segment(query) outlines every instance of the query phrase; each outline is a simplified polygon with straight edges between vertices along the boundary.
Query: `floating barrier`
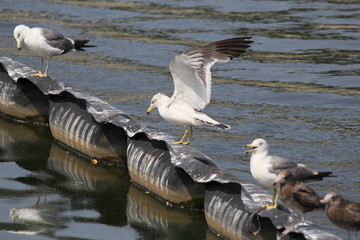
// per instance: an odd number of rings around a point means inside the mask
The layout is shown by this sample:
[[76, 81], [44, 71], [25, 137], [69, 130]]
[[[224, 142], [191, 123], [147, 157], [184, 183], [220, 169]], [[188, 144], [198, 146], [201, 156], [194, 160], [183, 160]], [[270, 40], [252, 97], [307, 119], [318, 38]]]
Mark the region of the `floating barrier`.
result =
[[[0, 92], [0, 109], [6, 109], [3, 113], [7, 116], [23, 122], [46, 124], [50, 125], [50, 129], [55, 139], [73, 149], [93, 159], [107, 159], [107, 164], [125, 164], [127, 134], [125, 133], [124, 128], [131, 132], [133, 128], [140, 128], [133, 118], [99, 99], [78, 91], [73, 88], [48, 77], [44, 78], [34, 77], [30, 75], [35, 71], [23, 65], [8, 58], [0, 58], [2, 65], [0, 76], [1, 81]], [[33, 91], [37, 93], [32, 97], [23, 97]], [[120, 128], [110, 123], [114, 121]], [[17, 108], [12, 105], [19, 105]], [[36, 104], [32, 103], [33, 99]], [[18, 97], [21, 101], [17, 101]], [[39, 122], [35, 121], [39, 118]]]
[[[96, 164], [115, 165], [126, 165], [131, 179], [134, 183], [165, 202], [167, 206], [175, 205], [191, 209], [195, 208], [204, 209], [205, 218], [211, 230], [224, 238], [231, 239], [321, 239], [335, 240], [340, 238], [322, 230], [307, 220], [303, 232], [298, 230], [301, 217], [292, 217], [289, 210], [280, 203], [278, 209], [262, 210], [261, 205], [271, 201], [271, 197], [263, 190], [255, 185], [247, 183], [236, 177], [221, 170], [213, 160], [192, 147], [183, 145], [170, 145], [175, 140], [164, 132], [140, 124], [129, 115], [101, 100], [50, 78], [31, 77], [35, 71], [22, 64], [5, 57], [1, 57], [0, 80], [0, 109], [5, 115], [24, 122], [38, 122], [48, 124], [53, 137], [68, 148], [86, 156]], [[38, 97], [29, 97], [26, 88], [34, 90]], [[293, 222], [296, 230], [288, 232]]]
[[48, 102], [46, 96], [33, 84], [26, 79], [22, 79], [18, 82], [14, 82], [12, 78], [8, 74], [3, 65], [1, 65], [0, 68], [0, 80], [1, 78], [0, 87], [1, 94], [0, 99], [0, 111], [2, 114], [11, 116], [13, 119], [17, 119], [24, 122], [33, 122], [45, 124], [48, 122], [48, 111], [49, 113]]
[[123, 129], [109, 123], [100, 123], [95, 120], [93, 116], [86, 111], [86, 106], [85, 102], [74, 97], [68, 93], [63, 93], [58, 96], [51, 96], [49, 105], [51, 110], [49, 116], [49, 125], [54, 138], [63, 143], [67, 146], [95, 159], [106, 159], [110, 163], [114, 163], [124, 165], [126, 164], [126, 157], [127, 135]]
[[[212, 230], [220, 236], [224, 236], [229, 239], [247, 239], [251, 240], [258, 239], [314, 239], [325, 239], [334, 240], [339, 238], [321, 229], [309, 221], [305, 221], [304, 228], [302, 231], [301, 218], [299, 217], [293, 218], [289, 209], [279, 202], [278, 209], [262, 210], [261, 206], [271, 201], [271, 196], [265, 193], [263, 189], [255, 185], [243, 182], [232, 182], [223, 184], [216, 182], [206, 183], [205, 201], [205, 208], [204, 210], [207, 223]], [[293, 223], [296, 230], [283, 234], [290, 228]]]
[[[165, 200], [169, 204], [174, 203], [178, 205], [186, 206], [192, 208], [203, 208], [204, 189], [205, 185], [195, 181], [182, 169], [177, 167], [173, 164], [169, 146], [165, 141], [150, 140], [145, 137], [139, 139], [133, 138], [129, 140], [127, 158], [129, 173], [132, 179], [135, 183], [148, 190]], [[216, 164], [211, 161], [206, 162], [215, 166]]]

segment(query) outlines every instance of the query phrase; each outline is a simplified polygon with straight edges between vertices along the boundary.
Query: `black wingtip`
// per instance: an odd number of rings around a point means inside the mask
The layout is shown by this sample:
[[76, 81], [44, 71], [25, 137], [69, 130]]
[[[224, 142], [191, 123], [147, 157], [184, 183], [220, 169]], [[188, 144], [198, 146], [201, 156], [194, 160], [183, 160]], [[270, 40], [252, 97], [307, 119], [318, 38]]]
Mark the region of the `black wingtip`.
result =
[[336, 177], [336, 175], [333, 175], [333, 172], [318, 172], [318, 176], [321, 177]]
[[230, 129], [231, 127], [228, 125], [220, 123], [221, 124], [215, 124], [214, 126], [218, 128], [220, 128], [226, 130]]
[[324, 177], [336, 177], [336, 175], [333, 175], [332, 172], [318, 172], [318, 174], [313, 175], [308, 178], [308, 180], [313, 180], [317, 181], [316, 180], [320, 181], [323, 180]]
[[250, 47], [252, 42], [254, 41], [248, 40], [252, 38], [250, 37], [238, 37], [234, 38], [231, 38], [212, 43], [207, 46], [211, 47], [215, 47], [216, 51], [216, 52], [227, 55], [227, 56], [230, 60], [238, 57], [245, 52]]
[[94, 47], [98, 47], [95, 45], [85, 45], [91, 40], [84, 39], [86, 40], [81, 40], [77, 39], [75, 40], [74, 41], [74, 46], [75, 50], [80, 51], [84, 51], [86, 50], [82, 48]]

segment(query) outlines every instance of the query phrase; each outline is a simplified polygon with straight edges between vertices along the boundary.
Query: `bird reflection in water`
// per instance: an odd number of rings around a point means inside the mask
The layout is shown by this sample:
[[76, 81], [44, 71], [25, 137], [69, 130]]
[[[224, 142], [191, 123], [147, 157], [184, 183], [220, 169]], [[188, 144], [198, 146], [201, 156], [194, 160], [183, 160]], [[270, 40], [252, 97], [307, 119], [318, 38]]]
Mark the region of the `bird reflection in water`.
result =
[[25, 224], [19, 229], [14, 229], [8, 232], [17, 233], [31, 235], [37, 234], [46, 235], [52, 235], [56, 229], [60, 229], [65, 227], [65, 223], [69, 220], [65, 217], [60, 215], [62, 211], [61, 202], [55, 201], [57, 202], [48, 202], [45, 195], [39, 195], [35, 204], [31, 206], [27, 207], [15, 207], [11, 209], [9, 214], [13, 222], [19, 223], [20, 225]]

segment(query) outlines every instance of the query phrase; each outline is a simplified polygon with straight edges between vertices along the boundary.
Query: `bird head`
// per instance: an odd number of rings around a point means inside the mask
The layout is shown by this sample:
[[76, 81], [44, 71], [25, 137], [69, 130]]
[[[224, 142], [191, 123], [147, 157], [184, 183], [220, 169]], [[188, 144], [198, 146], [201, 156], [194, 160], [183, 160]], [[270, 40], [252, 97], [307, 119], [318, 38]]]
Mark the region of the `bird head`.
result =
[[22, 43], [27, 33], [30, 29], [28, 26], [23, 25], [19, 25], [15, 27], [14, 32], [14, 38], [16, 39], [17, 43], [17, 48], [19, 52], [22, 48]]
[[156, 93], [158, 94], [154, 95], [151, 101], [151, 103], [146, 112], [147, 116], [150, 115], [150, 114], [153, 110], [155, 108], [162, 104], [164, 99], [168, 99], [168, 97], [162, 93]]
[[340, 204], [343, 198], [342, 197], [340, 194], [337, 194], [333, 192], [326, 194], [324, 198], [320, 200], [321, 205], [322, 204], [331, 205]]
[[246, 154], [257, 151], [258, 152], [263, 151], [267, 151], [268, 147], [268, 146], [267, 142], [263, 139], [259, 138], [260, 139], [255, 139], [251, 144], [247, 144], [244, 148], [252, 148], [244, 152]]

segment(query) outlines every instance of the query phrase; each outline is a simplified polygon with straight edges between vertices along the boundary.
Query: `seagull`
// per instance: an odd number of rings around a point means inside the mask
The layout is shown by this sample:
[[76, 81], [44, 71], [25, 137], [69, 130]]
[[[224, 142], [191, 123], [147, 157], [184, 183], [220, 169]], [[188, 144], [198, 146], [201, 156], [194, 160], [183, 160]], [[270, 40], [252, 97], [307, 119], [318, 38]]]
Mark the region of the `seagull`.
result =
[[304, 214], [318, 208], [321, 208], [322, 206], [319, 195], [311, 188], [303, 183], [296, 181], [293, 175], [291, 170], [284, 170], [279, 173], [276, 178], [274, 184], [276, 187], [279, 197], [283, 202], [286, 205], [294, 211], [302, 214], [302, 228], [304, 224]]
[[357, 202], [345, 199], [339, 194], [333, 192], [326, 194], [324, 198], [320, 200], [321, 203], [326, 204], [326, 212], [328, 217], [331, 222], [339, 227], [344, 229], [347, 231], [348, 239], [350, 240], [350, 231], [355, 231], [355, 240], [357, 239], [357, 232], [360, 231], [360, 202]]
[[[97, 47], [93, 45], [86, 45], [90, 40], [75, 40], [68, 38], [64, 36], [60, 33], [50, 29], [37, 27], [31, 28], [25, 25], [19, 25], [14, 28], [14, 37], [17, 42], [17, 49], [20, 51], [22, 48], [22, 43], [24, 43], [30, 51], [32, 51], [35, 55], [40, 56], [40, 65], [39, 72], [34, 74], [33, 76], [43, 77], [47, 77], [47, 74], [51, 58], [51, 57], [64, 54], [70, 51], [76, 50], [79, 51], [84, 51], [84, 47]], [[44, 58], [48, 58], [46, 67], [45, 72], [42, 71]]]
[[[223, 124], [211, 118], [201, 111], [210, 103], [211, 87], [211, 66], [217, 62], [227, 62], [234, 58], [239, 57], [251, 45], [250, 37], [238, 37], [215, 42], [205, 46], [188, 50], [180, 53], [170, 61], [170, 69], [174, 84], [174, 91], [173, 96], [169, 97], [162, 93], [158, 93], [152, 97], [151, 103], [147, 111], [147, 116], [154, 108], [158, 108], [159, 113], [162, 118], [169, 122], [177, 125], [181, 125], [185, 127], [185, 131], [180, 141], [172, 143], [175, 144], [189, 144], [193, 133], [192, 126], [209, 125], [223, 129], [230, 129], [229, 125]], [[187, 141], [184, 140], [189, 133]]]
[[250, 161], [250, 172], [257, 182], [266, 187], [270, 188], [274, 188], [273, 195], [272, 203], [264, 206], [267, 209], [277, 208], [278, 195], [276, 190], [273, 185], [278, 174], [283, 170], [289, 169], [293, 175], [295, 180], [299, 181], [306, 180], [321, 180], [325, 177], [330, 176], [333, 172], [318, 172], [306, 167], [305, 165], [292, 162], [285, 158], [280, 157], [276, 156], [272, 156], [268, 154], [269, 148], [267, 142], [263, 139], [259, 138], [254, 140], [251, 144], [247, 144], [245, 148], [252, 148], [244, 153], [247, 154], [253, 152]]

